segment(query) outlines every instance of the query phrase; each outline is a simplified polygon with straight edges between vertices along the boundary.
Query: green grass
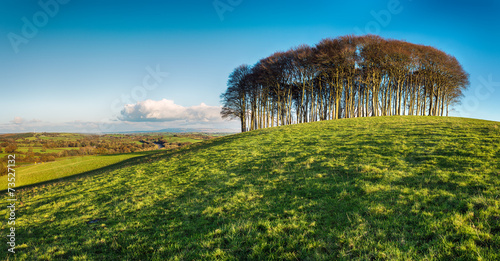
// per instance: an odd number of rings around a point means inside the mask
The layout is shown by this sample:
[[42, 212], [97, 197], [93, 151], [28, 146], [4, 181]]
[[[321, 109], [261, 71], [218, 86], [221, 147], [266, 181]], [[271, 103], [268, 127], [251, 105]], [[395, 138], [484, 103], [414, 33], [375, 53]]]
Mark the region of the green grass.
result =
[[189, 142], [194, 143], [200, 142], [204, 141], [200, 139], [195, 139], [183, 137], [178, 137], [169, 136], [165, 137], [165, 139], [167, 142], [174, 143], [182, 143]]
[[189, 142], [194, 143], [201, 142], [204, 140], [202, 139], [193, 139], [193, 138], [178, 136], [180, 137], [174, 137], [173, 133], [168, 135], [166, 135], [162, 138], [166, 141], [170, 143], [182, 143]]
[[[60, 152], [64, 150], [79, 150], [79, 148], [70, 148], [66, 147], [62, 148], [47, 148], [45, 152], [42, 152], [43, 147], [31, 147], [33, 151], [33, 153], [56, 153]], [[19, 147], [17, 150], [17, 151], [27, 153], [30, 147]]]
[[38, 137], [42, 140], [53, 140], [57, 141], [58, 140], [62, 140], [71, 141], [84, 138], [86, 136], [82, 134], [64, 133], [58, 133], [56, 137], [46, 136], [40, 136]]
[[58, 135], [54, 137], [50, 136], [45, 136], [45, 134], [36, 134], [36, 136], [26, 137], [24, 136], [30, 135], [34, 135], [31, 133], [24, 133], [20, 134], [13, 134], [12, 138], [15, 138], [15, 142], [22, 143], [25, 139], [30, 141], [34, 141], [40, 139], [40, 140], [65, 141], [72, 141], [85, 138], [84, 134], [63, 133], [51, 134], [54, 135]]
[[[16, 186], [18, 187], [62, 178], [102, 168], [132, 158], [146, 155], [151, 153], [141, 152], [143, 153], [135, 153], [99, 156], [85, 156], [61, 159], [54, 162], [49, 162], [38, 164], [31, 164], [28, 166], [19, 167], [15, 169], [16, 173]], [[7, 177], [5, 176], [0, 179], [0, 190], [3, 190], [7, 189]]]
[[[34, 187], [18, 192], [19, 203], [16, 214], [16, 259], [22, 260], [267, 260], [500, 260], [500, 123], [458, 118], [426, 117], [375, 117], [319, 122], [267, 129], [223, 137], [164, 154], [163, 159], [42, 186]], [[9, 228], [4, 221], [0, 233], [5, 236]], [[0, 259], [15, 258], [0, 250]], [[6, 220], [8, 214], [5, 207], [0, 209], [0, 214]]]

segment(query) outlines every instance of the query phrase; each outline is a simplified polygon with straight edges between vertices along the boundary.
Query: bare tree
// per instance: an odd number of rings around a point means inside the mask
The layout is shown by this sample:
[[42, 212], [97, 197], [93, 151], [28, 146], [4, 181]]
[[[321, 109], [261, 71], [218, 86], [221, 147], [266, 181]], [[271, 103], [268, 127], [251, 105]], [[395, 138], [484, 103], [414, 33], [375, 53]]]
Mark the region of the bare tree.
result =
[[244, 132], [247, 130], [247, 125], [246, 121], [247, 117], [247, 93], [249, 89], [249, 77], [251, 73], [251, 68], [247, 65], [241, 65], [234, 70], [229, 77], [228, 84], [228, 88], [225, 93], [221, 94], [220, 98], [221, 98], [223, 106], [221, 112], [222, 118], [227, 118], [232, 119], [239, 118], [241, 122], [241, 131]]

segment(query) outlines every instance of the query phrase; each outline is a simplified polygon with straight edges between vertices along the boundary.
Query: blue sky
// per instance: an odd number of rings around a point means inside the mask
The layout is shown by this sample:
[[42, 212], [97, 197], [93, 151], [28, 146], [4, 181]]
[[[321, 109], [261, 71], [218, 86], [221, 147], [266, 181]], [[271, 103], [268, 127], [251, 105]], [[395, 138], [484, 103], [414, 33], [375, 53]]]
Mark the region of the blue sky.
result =
[[[314, 45], [324, 38], [352, 34], [376, 33], [386, 38], [401, 39], [414, 43], [434, 46], [456, 57], [470, 75], [471, 85], [461, 104], [451, 115], [500, 121], [500, 51], [498, 47], [500, 40], [500, 2], [487, 0], [465, 1], [396, 0], [370, 1], [257, 1], [242, 0], [164, 1], [118, 1], [46, 0], [36, 1], [6, 0], [0, 2], [0, 93], [2, 107], [0, 115], [0, 132], [53, 131], [84, 132], [151, 130], [176, 127], [219, 128], [238, 129], [238, 123], [223, 121], [216, 115], [220, 105], [219, 96], [226, 88], [227, 77], [235, 67], [243, 63], [252, 64], [276, 51], [285, 50], [301, 44]], [[160, 107], [165, 110], [164, 122], [148, 122], [120, 117], [120, 110], [142, 111]], [[230, 8], [223, 11], [215, 9], [214, 4]]]

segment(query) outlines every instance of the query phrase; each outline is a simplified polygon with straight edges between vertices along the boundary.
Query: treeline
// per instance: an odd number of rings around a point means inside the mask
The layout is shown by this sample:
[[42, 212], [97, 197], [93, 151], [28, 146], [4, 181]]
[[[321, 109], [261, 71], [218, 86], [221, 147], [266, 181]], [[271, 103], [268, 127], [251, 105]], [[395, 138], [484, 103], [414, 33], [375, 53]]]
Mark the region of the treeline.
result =
[[345, 36], [332, 39], [325, 39], [313, 47], [303, 45], [284, 52], [277, 52], [257, 62], [254, 66], [242, 65], [236, 68], [229, 77], [227, 91], [221, 95], [223, 106], [221, 113], [222, 118], [240, 119], [242, 132], [262, 128], [299, 123], [343, 118], [400, 115], [421, 115], [448, 116], [450, 106], [460, 101], [463, 91], [469, 86], [469, 77], [456, 58], [432, 47], [414, 44], [398, 40], [390, 40], [372, 35], [365, 36]]

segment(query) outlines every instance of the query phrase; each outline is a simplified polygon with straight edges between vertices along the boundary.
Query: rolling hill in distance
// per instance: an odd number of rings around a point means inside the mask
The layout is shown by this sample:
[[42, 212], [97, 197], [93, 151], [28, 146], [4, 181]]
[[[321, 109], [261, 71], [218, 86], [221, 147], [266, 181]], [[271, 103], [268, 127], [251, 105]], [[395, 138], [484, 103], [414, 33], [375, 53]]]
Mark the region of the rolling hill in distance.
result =
[[[163, 153], [126, 166], [24, 189], [16, 192], [19, 202], [17, 212], [19, 242], [17, 260], [198, 260], [340, 260], [344, 259], [379, 260], [500, 260], [500, 123], [473, 119], [440, 117], [393, 116], [346, 119], [308, 123], [264, 129], [212, 139]], [[2, 222], [1, 234], [8, 234], [8, 226]], [[7, 251], [0, 251], [0, 259], [7, 259]], [[8, 209], [2, 208], [0, 215], [7, 217]]]

